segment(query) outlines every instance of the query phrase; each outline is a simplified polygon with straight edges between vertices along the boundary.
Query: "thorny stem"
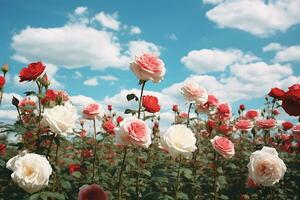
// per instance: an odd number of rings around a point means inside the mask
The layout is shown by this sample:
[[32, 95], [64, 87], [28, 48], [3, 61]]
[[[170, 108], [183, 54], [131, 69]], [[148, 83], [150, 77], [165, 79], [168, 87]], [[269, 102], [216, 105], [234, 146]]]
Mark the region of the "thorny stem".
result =
[[120, 200], [121, 194], [122, 177], [122, 175], [124, 170], [126, 157], [127, 155], [127, 146], [125, 146], [124, 151], [124, 153], [122, 161], [121, 168], [119, 173], [118, 184], [118, 190], [117, 199]]
[[55, 138], [56, 134], [53, 133], [53, 135], [50, 142], [49, 147], [48, 147], [46, 156], [49, 160], [50, 154], [51, 147]]
[[141, 108], [142, 102], [143, 93], [146, 81], [142, 81], [142, 85], [139, 101], [138, 115], [138, 119], [140, 119]]

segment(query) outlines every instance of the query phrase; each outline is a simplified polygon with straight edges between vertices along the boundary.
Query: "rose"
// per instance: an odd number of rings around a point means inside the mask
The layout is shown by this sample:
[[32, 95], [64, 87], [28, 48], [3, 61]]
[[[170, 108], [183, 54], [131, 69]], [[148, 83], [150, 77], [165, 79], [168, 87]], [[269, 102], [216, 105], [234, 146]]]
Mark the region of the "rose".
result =
[[21, 70], [19, 74], [20, 80], [20, 82], [26, 81], [30, 81], [35, 80], [44, 72], [45, 66], [42, 62], [37, 62], [27, 65], [29, 66], [22, 69]]
[[246, 116], [245, 114], [246, 118], [247, 118], [252, 120], [258, 117], [258, 112], [255, 110], [249, 110], [246, 112]]
[[0, 89], [2, 89], [4, 87], [5, 83], [5, 78], [2, 76], [0, 76]]
[[245, 119], [241, 119], [237, 121], [236, 120], [235, 126], [236, 128], [242, 131], [247, 131], [252, 128], [252, 124], [249, 120]]
[[81, 167], [81, 165], [79, 164], [73, 164], [75, 163], [69, 165], [69, 173], [72, 174], [77, 171], [80, 171]]
[[280, 114], [280, 113], [279, 109], [273, 109], [272, 114], [275, 115], [275, 116]]
[[300, 114], [300, 84], [296, 84], [292, 86], [291, 86], [287, 92], [285, 94], [283, 98], [282, 104], [282, 108], [284, 109], [286, 113], [292, 116], [299, 116]]
[[64, 106], [60, 105], [56, 106], [52, 108], [47, 108], [45, 109], [43, 115], [42, 113], [43, 118], [42, 123], [50, 127], [50, 130], [54, 133], [59, 134], [63, 134], [63, 135], [72, 128], [74, 128], [77, 115], [77, 112], [74, 106], [73, 107], [70, 103], [66, 103]]
[[82, 113], [83, 111], [83, 118], [90, 120], [95, 120], [96, 116], [98, 116], [101, 112], [100, 105], [96, 103], [91, 103], [87, 105], [86, 105], [83, 110]]
[[293, 135], [295, 140], [300, 141], [300, 124], [297, 124], [297, 126], [296, 124], [292, 130]]
[[197, 102], [198, 104], [202, 104], [206, 103], [208, 99], [208, 95], [205, 89], [199, 86], [197, 83], [189, 81], [190, 82], [186, 82], [181, 88], [180, 91], [184, 96], [185, 100], [191, 103], [193, 102]]
[[145, 95], [147, 96], [143, 96], [142, 100], [142, 104], [146, 111], [147, 111], [151, 113], [155, 113], [160, 111], [160, 105], [158, 104], [158, 100], [155, 96]]
[[243, 104], [242, 103], [239, 107], [240, 110], [243, 111], [245, 110], [245, 105]]
[[115, 126], [111, 119], [106, 119], [108, 120], [104, 120], [102, 124], [102, 127], [107, 133], [115, 135], [113, 134], [115, 134], [114, 130]]
[[225, 137], [223, 137], [215, 136], [214, 138], [210, 140], [211, 143], [214, 149], [221, 155], [226, 159], [229, 159], [234, 156], [235, 152], [234, 147], [234, 145], [231, 141]]
[[276, 120], [274, 119], [259, 119], [259, 121], [258, 119], [256, 123], [257, 125], [257, 126], [263, 129], [271, 129], [275, 127], [276, 125]]
[[91, 184], [93, 185], [86, 185], [80, 188], [78, 196], [78, 200], [108, 200], [108, 194], [102, 190], [101, 186], [100, 186], [96, 184]]
[[273, 185], [281, 179], [282, 179], [286, 171], [286, 167], [284, 163], [278, 156], [276, 149], [269, 147], [263, 147], [262, 150], [259, 150], [252, 153], [250, 157], [250, 161], [248, 165], [247, 165], [249, 172], [249, 176], [256, 184], [266, 186], [271, 186]]
[[48, 89], [45, 96], [41, 101], [42, 104], [48, 106], [48, 107], [52, 107], [56, 105], [62, 105], [67, 101], [69, 100], [69, 96], [68, 95], [65, 91], [61, 90], [54, 90]]
[[233, 127], [231, 126], [226, 125], [228, 124], [221, 124], [218, 128], [218, 132], [223, 133], [221, 134], [228, 135], [233, 129]]
[[134, 73], [138, 79], [145, 81], [150, 80], [155, 83], [160, 82], [165, 74], [165, 71], [164, 62], [156, 56], [152, 54], [143, 54], [143, 55], [136, 57], [134, 62], [130, 64], [130, 68]]
[[173, 105], [172, 107], [172, 111], [177, 112], [179, 111], [178, 106], [179, 105]]
[[226, 103], [222, 103], [218, 105], [217, 108], [217, 114], [218, 118], [225, 120], [230, 118], [231, 116], [231, 110], [230, 106]]
[[282, 99], [285, 94], [286, 93], [282, 90], [278, 88], [272, 88], [268, 95], [276, 99], [282, 100]]
[[112, 105], [108, 105], [107, 108], [109, 111], [112, 111]]
[[118, 116], [116, 120], [118, 125], [123, 121], [123, 118], [120, 116]]
[[175, 158], [179, 156], [182, 156], [186, 158], [191, 158], [193, 152], [197, 149], [196, 144], [196, 138], [193, 132], [188, 128], [184, 125], [177, 124], [179, 125], [173, 125], [168, 128], [164, 134], [162, 134], [161, 139], [161, 144], [164, 149], [168, 151], [173, 158]]
[[213, 106], [217, 106], [219, 102], [217, 98], [215, 97], [217, 96], [212, 95], [208, 95], [208, 99], [206, 104], [210, 107]]
[[33, 153], [28, 153], [24, 152], [12, 158], [6, 163], [6, 167], [14, 172], [11, 175], [13, 181], [17, 183], [19, 187], [20, 187], [29, 193], [33, 193], [38, 191], [42, 189], [48, 185], [49, 177], [51, 175], [52, 171], [51, 165], [50, 165], [48, 160], [43, 156]]
[[0, 155], [5, 155], [6, 153], [6, 144], [0, 143]]
[[29, 98], [25, 98], [21, 101], [20, 101], [18, 105], [21, 111], [24, 112], [30, 112], [28, 113], [34, 112], [32, 111], [36, 109], [36, 105], [35, 101], [32, 100], [28, 97]]
[[286, 121], [282, 123], [282, 126], [285, 131], [289, 130], [289, 129], [293, 128], [293, 123], [289, 122], [290, 121]]
[[150, 130], [145, 122], [135, 117], [130, 117], [125, 119], [120, 123], [120, 127], [119, 128], [115, 128], [116, 139], [116, 143], [119, 145], [126, 145], [130, 144], [147, 148], [151, 143], [151, 130]]
[[87, 158], [88, 158], [92, 157], [93, 153], [93, 151], [89, 149], [85, 149], [84, 151], [83, 149], [81, 153], [82, 157]]

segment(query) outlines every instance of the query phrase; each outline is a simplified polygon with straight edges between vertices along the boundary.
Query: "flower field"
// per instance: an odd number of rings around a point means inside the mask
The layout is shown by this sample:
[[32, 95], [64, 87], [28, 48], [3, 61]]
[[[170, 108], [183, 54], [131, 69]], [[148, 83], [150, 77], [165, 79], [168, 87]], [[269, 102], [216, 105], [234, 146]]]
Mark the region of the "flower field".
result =
[[[18, 113], [18, 119], [12, 124], [0, 123], [0, 199], [11, 200], [27, 199], [32, 200], [42, 199], [117, 200], [125, 199], [140, 200], [193, 200], [212, 199], [217, 200], [300, 199], [300, 124], [277, 119], [280, 111], [300, 119], [300, 83], [292, 84], [286, 92], [280, 88], [271, 88], [265, 99], [265, 103], [260, 110], [248, 108], [242, 104], [237, 111], [233, 111], [229, 103], [220, 101], [216, 95], [207, 93], [206, 89], [191, 80], [184, 83], [179, 91], [186, 106], [170, 105], [175, 120], [163, 131], [160, 125], [161, 118], [159, 114], [161, 108], [159, 99], [144, 92], [148, 85], [160, 84], [166, 73], [164, 62], [154, 54], [146, 53], [137, 56], [129, 65], [140, 87], [140, 93], [130, 93], [126, 95], [127, 101], [134, 102], [135, 107], [128, 108], [122, 112], [116, 112], [113, 105], [100, 105], [96, 102], [88, 104], [80, 111], [71, 102], [67, 91], [53, 89], [45, 71], [47, 67], [43, 62], [33, 62], [19, 71], [19, 83], [36, 82], [36, 91], [24, 91], [25, 96], [22, 100], [15, 97], [11, 100]], [[5, 90], [5, 84], [9, 66], [3, 64], [0, 79], [0, 103]], [[7, 135], [13, 135], [15, 140], [8, 140]]]

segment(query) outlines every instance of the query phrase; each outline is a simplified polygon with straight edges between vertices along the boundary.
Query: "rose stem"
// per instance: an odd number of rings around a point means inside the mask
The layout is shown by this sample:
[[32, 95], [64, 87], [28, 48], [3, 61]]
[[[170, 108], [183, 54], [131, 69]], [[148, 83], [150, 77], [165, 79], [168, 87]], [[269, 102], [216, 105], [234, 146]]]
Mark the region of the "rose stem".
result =
[[47, 153], [46, 156], [48, 160], [50, 156], [50, 152], [52, 144], [55, 138], [56, 133], [55, 135], [54, 132], [50, 142], [49, 146], [47, 150]]
[[37, 95], [38, 99], [39, 112], [38, 125], [38, 131], [39, 129], [38, 134], [38, 148], [41, 141], [40, 140], [40, 136], [41, 132], [40, 134], [41, 128], [41, 124], [40, 126], [41, 122], [41, 110], [42, 112], [41, 107], [41, 99], [42, 87], [37, 80], [36, 83], [38, 87], [38, 97]]
[[127, 146], [125, 146], [124, 151], [124, 153], [122, 161], [121, 168], [119, 173], [118, 184], [118, 190], [117, 199], [120, 200], [121, 194], [122, 177], [122, 175], [124, 170], [126, 157], [127, 155]]
[[182, 160], [180, 155], [179, 160], [178, 167], [176, 180], [175, 187], [175, 200], [179, 199], [178, 198], [179, 183], [180, 177], [181, 167], [180, 169], [181, 165], [181, 162]]
[[174, 111], [174, 123], [176, 126], [177, 122], [177, 113], [178, 112]]
[[187, 123], [187, 127], [189, 127], [190, 119], [190, 113], [192, 105], [192, 103], [190, 103], [188, 111], [188, 116]]
[[141, 81], [142, 86], [139, 100], [138, 117], [138, 119], [140, 119], [140, 115], [142, 102], [143, 93], [146, 81], [142, 80]]
[[95, 165], [97, 153], [97, 146], [96, 133], [97, 135], [96, 128], [96, 122], [94, 118], [93, 122], [94, 132], [94, 144], [95, 142], [94, 146], [94, 150], [93, 165], [93, 169], [92, 182], [94, 182], [95, 169]]
[[[57, 168], [58, 164], [58, 157], [59, 143], [59, 138], [57, 138], [56, 148], [55, 157], [55, 165]], [[57, 174], [58, 175], [57, 169], [55, 173], [55, 177], [54, 179], [52, 191], [55, 192], [56, 188], [56, 185], [58, 178]]]
[[217, 154], [215, 150], [214, 152], [214, 167], [213, 165], [214, 169], [214, 200], [218, 199], [217, 198], [217, 187], [216, 183], [217, 179]]

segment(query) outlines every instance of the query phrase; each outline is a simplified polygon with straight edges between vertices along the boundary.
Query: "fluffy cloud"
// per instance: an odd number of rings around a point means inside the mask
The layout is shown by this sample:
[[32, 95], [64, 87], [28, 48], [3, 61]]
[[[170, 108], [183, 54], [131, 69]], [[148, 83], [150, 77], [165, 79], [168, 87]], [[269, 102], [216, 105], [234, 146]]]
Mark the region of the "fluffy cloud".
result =
[[119, 79], [117, 77], [110, 75], [102, 75], [104, 76], [99, 76], [99, 79], [106, 81], [116, 81]]
[[277, 52], [274, 59], [279, 62], [296, 61], [300, 61], [300, 45], [296, 45], [298, 46], [291, 46], [283, 49]]
[[75, 14], [80, 15], [85, 14], [87, 11], [87, 7], [77, 7], [74, 11]]
[[12, 121], [17, 119], [18, 115], [16, 108], [11, 104], [11, 102], [14, 95], [17, 99], [21, 100], [22, 98], [23, 97], [18, 94], [14, 93], [4, 93], [1, 105], [0, 116], [0, 121]]
[[97, 14], [96, 14], [94, 18], [94, 20], [98, 21], [102, 26], [113, 30], [118, 31], [120, 28], [120, 22], [118, 20], [118, 15], [117, 13], [113, 13], [112, 15], [104, 13], [105, 12], [101, 12]]
[[203, 3], [206, 4], [210, 4], [215, 5], [220, 3], [224, 1], [225, 0], [203, 0]]
[[166, 38], [170, 40], [174, 40], [172, 41], [178, 40], [177, 36], [173, 33], [171, 34], [166, 35]]
[[282, 50], [284, 48], [281, 44], [277, 43], [271, 43], [262, 48], [263, 52], [274, 51]]
[[88, 78], [90, 79], [85, 80], [83, 84], [87, 86], [97, 86], [99, 84], [98, 81], [97, 77], [91, 77], [93, 78]]
[[253, 61], [258, 60], [258, 58], [250, 53], [244, 54], [241, 50], [235, 49], [222, 50], [216, 49], [203, 49], [199, 50], [195, 50], [191, 51], [185, 56], [181, 58], [181, 62], [188, 68], [193, 71], [200, 74], [209, 72], [224, 71], [228, 66], [233, 64], [236, 63], [247, 63]]
[[78, 109], [78, 110], [82, 110], [84, 106], [90, 103], [96, 102], [93, 98], [82, 95], [74, 95], [76, 96], [72, 96], [71, 95], [70, 100], [74, 106], [75, 105]]
[[207, 0], [204, 2], [215, 2], [217, 5], [207, 12], [206, 15], [209, 19], [217, 24], [221, 28], [234, 28], [248, 32], [255, 35], [265, 37], [273, 34], [279, 31], [284, 32], [294, 25], [300, 23], [300, 14], [299, 9], [300, 5], [300, 1], [290, 0], [274, 0], [270, 1], [256, 0], [251, 0], [235, 1], [227, 0], [217, 3], [218, 1]]
[[132, 26], [130, 30], [130, 34], [133, 34], [131, 35], [136, 34], [141, 34], [141, 29], [140, 28], [136, 26]]
[[152, 43], [143, 40], [139, 40], [137, 41], [133, 41], [129, 42], [127, 54], [129, 55], [133, 55], [131, 57], [135, 55], [139, 55], [143, 53], [150, 52], [154, 53], [155, 55], [159, 56], [160, 54], [161, 47], [158, 46]]

